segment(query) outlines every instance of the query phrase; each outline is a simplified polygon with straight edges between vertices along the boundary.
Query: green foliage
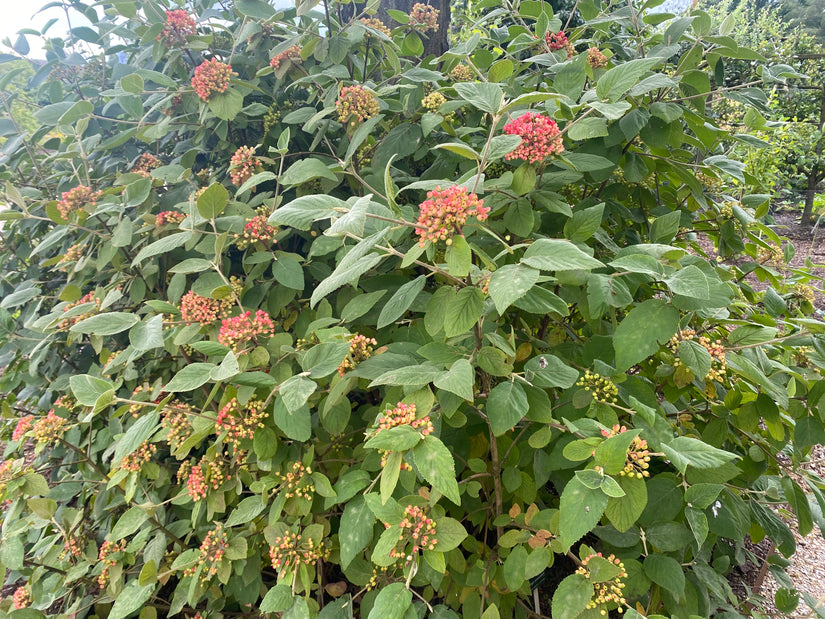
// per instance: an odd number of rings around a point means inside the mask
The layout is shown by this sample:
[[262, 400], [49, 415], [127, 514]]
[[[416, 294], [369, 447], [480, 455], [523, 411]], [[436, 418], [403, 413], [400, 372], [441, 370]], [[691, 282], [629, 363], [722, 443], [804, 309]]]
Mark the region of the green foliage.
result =
[[[788, 557], [794, 537], [769, 505], [786, 501], [806, 530], [821, 525], [823, 480], [806, 475], [821, 511], [813, 510], [790, 471], [823, 438], [824, 323], [812, 315], [811, 288], [778, 275], [780, 237], [762, 223], [767, 198], [725, 149], [731, 133], [714, 125], [706, 101], [725, 93], [711, 82], [715, 63], [747, 57], [700, 11], [663, 29], [649, 27], [663, 18], [590, 2], [578, 4], [585, 22], [567, 33], [572, 45], [551, 51], [544, 38], [562, 26], [548, 5], [525, 0], [512, 8], [509, 28], [471, 36], [439, 58], [418, 59], [420, 36], [406, 20], [389, 34], [357, 19], [341, 24], [306, 1], [278, 12], [263, 0], [193, 3], [193, 24], [155, 3], [124, 0], [85, 9], [91, 25], [72, 32], [95, 50], [96, 63], [51, 39], [49, 59], [28, 81], [37, 127], [7, 138], [0, 167], [8, 209], [3, 212], [0, 321], [3, 462], [1, 572], [21, 593], [0, 602], [14, 617], [246, 616], [282, 613], [282, 617], [525, 617], [532, 602], [531, 581], [549, 569], [563, 571], [557, 590], [541, 589], [558, 617], [589, 619], [620, 606], [673, 617], [747, 614], [749, 607], [733, 596], [724, 576], [745, 558], [744, 540], [769, 536]], [[707, 182], [736, 179], [749, 190], [738, 200], [719, 204], [694, 173]], [[546, 143], [515, 136], [527, 110]], [[707, 260], [693, 233], [707, 234], [725, 260]], [[587, 64], [590, 46], [602, 49], [607, 67]], [[557, 554], [576, 559], [575, 574], [556, 564]], [[748, 273], [769, 282], [765, 293], [750, 288]], [[785, 589], [780, 606], [800, 598]]]

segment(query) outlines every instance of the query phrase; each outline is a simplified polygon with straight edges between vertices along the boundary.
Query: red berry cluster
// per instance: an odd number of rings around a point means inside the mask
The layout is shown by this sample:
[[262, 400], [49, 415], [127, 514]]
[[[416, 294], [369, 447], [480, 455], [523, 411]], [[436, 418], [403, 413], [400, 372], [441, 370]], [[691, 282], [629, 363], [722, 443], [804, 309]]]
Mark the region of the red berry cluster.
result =
[[158, 213], [155, 219], [155, 227], [160, 227], [169, 224], [179, 224], [186, 218], [185, 214], [175, 211], [165, 211]]
[[29, 607], [32, 602], [32, 598], [31, 594], [27, 588], [22, 585], [15, 590], [12, 597], [13, 607], [16, 610], [20, 610]]
[[414, 28], [423, 32], [430, 30], [437, 30], [438, 26], [438, 20], [439, 10], [426, 4], [420, 3], [415, 3], [409, 15], [410, 19], [410, 25]]
[[188, 471], [187, 482], [187, 490], [191, 499], [196, 502], [199, 500], [206, 498], [208, 490], [206, 479], [200, 462], [194, 466], [186, 462], [181, 468], [185, 467]]
[[603, 68], [607, 66], [608, 60], [604, 53], [603, 53], [596, 47], [592, 47], [588, 49], [587, 56], [587, 62], [590, 67], [595, 69], [598, 68]]
[[45, 444], [57, 442], [62, 436], [66, 429], [67, 420], [55, 414], [54, 410], [50, 410], [45, 418], [41, 419], [34, 424], [32, 428], [32, 434], [36, 442]]
[[517, 135], [522, 138], [522, 142], [516, 149], [505, 156], [506, 160], [522, 159], [530, 163], [537, 163], [542, 161], [547, 157], [564, 151], [563, 141], [557, 123], [551, 119], [541, 114], [533, 112], [528, 112], [505, 124], [504, 132], [511, 135]]
[[266, 415], [263, 409], [263, 401], [256, 399], [250, 399], [243, 408], [236, 398], [231, 398], [218, 414], [215, 423], [216, 431], [226, 433], [226, 442], [232, 445], [237, 451], [240, 447], [240, 443], [245, 439], [252, 439], [256, 429], [264, 427], [263, 420]]
[[270, 66], [277, 71], [283, 63], [289, 63], [298, 64], [301, 60], [301, 48], [294, 44], [293, 46], [273, 57], [270, 61]]
[[69, 215], [88, 206], [94, 206], [103, 194], [101, 191], [95, 191], [86, 186], [81, 185], [61, 194], [61, 199], [57, 205], [57, 209], [63, 218], [68, 220]]
[[236, 151], [231, 157], [229, 171], [232, 182], [237, 186], [241, 186], [245, 181], [252, 177], [256, 170], [261, 164], [260, 160], [255, 157], [255, 147], [241, 146]]
[[228, 541], [226, 533], [223, 529], [222, 524], [217, 524], [215, 528], [206, 535], [200, 547], [200, 553], [196, 563], [192, 567], [188, 568], [184, 572], [184, 576], [194, 576], [198, 569], [203, 566], [200, 577], [202, 581], [206, 581], [217, 574], [220, 564], [223, 559], [228, 547]]
[[369, 338], [361, 334], [357, 334], [349, 338], [350, 346], [348, 355], [341, 363], [337, 369], [339, 375], [343, 377], [347, 371], [354, 369], [360, 362], [364, 361], [372, 356], [374, 346], [378, 344], [374, 338]]
[[338, 115], [339, 122], [352, 127], [378, 114], [380, 108], [378, 101], [373, 94], [360, 85], [344, 86], [335, 104]]
[[308, 500], [312, 500], [315, 491], [315, 487], [311, 476], [312, 472], [311, 467], [306, 467], [300, 462], [295, 461], [290, 470], [285, 474], [275, 473], [282, 483], [280, 491], [285, 493], [285, 497], [290, 498], [294, 497]]
[[[636, 436], [628, 448], [626, 455], [626, 463], [623, 469], [619, 474], [621, 476], [635, 477], [641, 479], [645, 477], [649, 477], [649, 471], [650, 453], [646, 440], [640, 438]], [[601, 433], [607, 439], [614, 437], [627, 431], [627, 427], [616, 424], [609, 430], [602, 430]], [[601, 469], [597, 465], [596, 470]]]
[[188, 404], [174, 400], [167, 404], [163, 411], [161, 419], [161, 426], [167, 430], [166, 440], [173, 451], [179, 448], [193, 433], [193, 428], [190, 419], [192, 412], [192, 407]]
[[421, 550], [433, 550], [437, 542], [435, 521], [429, 518], [421, 507], [409, 505], [405, 508], [405, 515], [399, 524], [401, 530], [396, 545], [390, 552], [390, 557], [397, 559], [404, 559], [408, 562]]
[[28, 415], [23, 417], [18, 421], [14, 430], [12, 434], [12, 441], [18, 441], [32, 428], [34, 420], [34, 415]]
[[277, 228], [268, 224], [266, 214], [260, 214], [248, 220], [245, 225], [242, 233], [236, 235], [236, 246], [242, 250], [256, 242], [261, 242], [265, 244], [270, 245], [275, 242], [275, 237], [278, 232]]
[[109, 571], [117, 563], [117, 559], [112, 556], [123, 551], [126, 546], [126, 540], [121, 540], [118, 542], [105, 541], [101, 546], [99, 550], [99, 555], [98, 559], [104, 566], [101, 573], [98, 578], [98, 583], [101, 588], [106, 587], [109, 581]]
[[213, 94], [218, 93], [222, 93], [227, 90], [231, 76], [237, 75], [228, 64], [223, 63], [214, 58], [210, 60], [206, 61], [198, 66], [190, 83], [202, 101], [208, 101]]
[[274, 331], [274, 324], [271, 318], [262, 310], [257, 310], [253, 318], [249, 310], [237, 316], [223, 319], [217, 341], [236, 352], [240, 352], [252, 341], [257, 342], [257, 336], [270, 336]]
[[184, 10], [178, 9], [166, 11], [166, 22], [162, 31], [157, 37], [157, 40], [162, 42], [168, 46], [174, 46], [186, 44], [186, 37], [195, 35], [197, 32], [195, 20]]
[[149, 153], [144, 153], [140, 155], [135, 163], [129, 171], [140, 175], [146, 177], [150, 176], [151, 171], [161, 166], [161, 162], [153, 155]]
[[139, 472], [145, 463], [150, 461], [152, 457], [157, 451], [157, 446], [147, 440], [142, 443], [134, 452], [123, 457], [120, 464], [120, 468], [132, 472]]
[[451, 238], [456, 235], [461, 235], [463, 226], [469, 216], [474, 216], [480, 221], [485, 221], [490, 209], [483, 206], [483, 200], [478, 199], [475, 193], [468, 192], [467, 187], [455, 185], [443, 190], [439, 187], [427, 193], [427, 199], [420, 204], [420, 213], [415, 231], [420, 237], [419, 244], [422, 248], [429, 241], [436, 242], [440, 240], [445, 241], [449, 246], [452, 242]]
[[[621, 571], [611, 580], [590, 583], [594, 586], [594, 596], [587, 605], [587, 609], [599, 609], [601, 615], [606, 616], [608, 612], [607, 605], [614, 603], [618, 606], [617, 613], [623, 613], [623, 606], [626, 602], [623, 592], [626, 584], [621, 581], [628, 576], [623, 562], [611, 553], [605, 560], [618, 567]], [[603, 558], [601, 553], [594, 553], [583, 559], [580, 567], [576, 570], [576, 574], [584, 575], [589, 581], [591, 574], [587, 564], [594, 558]]]
[[58, 325], [58, 329], [63, 330], [67, 330], [72, 326], [83, 320], [96, 314], [100, 306], [100, 302], [95, 296], [94, 291], [91, 291], [76, 301], [68, 304], [63, 311], [67, 312], [72, 309], [81, 305], [89, 303], [93, 303], [97, 306], [91, 310], [78, 315], [73, 316], [62, 321]]
[[312, 566], [317, 560], [326, 558], [329, 554], [323, 543], [317, 544], [310, 538], [303, 540], [301, 534], [288, 531], [276, 538], [269, 551], [272, 567], [277, 570], [280, 576], [287, 574], [294, 574], [300, 565]]
[[557, 51], [563, 49], [569, 42], [567, 36], [562, 30], [556, 33], [547, 32], [545, 35], [545, 41], [551, 51]]
[[217, 319], [220, 308], [219, 301], [199, 295], [192, 291], [188, 291], [181, 299], [180, 305], [181, 317], [189, 325], [197, 323], [203, 325], [212, 323]]

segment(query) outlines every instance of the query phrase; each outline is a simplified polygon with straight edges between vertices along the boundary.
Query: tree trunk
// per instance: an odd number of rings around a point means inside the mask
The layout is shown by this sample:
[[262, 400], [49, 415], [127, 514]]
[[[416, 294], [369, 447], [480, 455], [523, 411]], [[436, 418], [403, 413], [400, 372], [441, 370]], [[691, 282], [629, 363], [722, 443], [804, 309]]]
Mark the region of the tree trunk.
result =
[[[813, 225], [812, 218], [814, 199], [817, 186], [822, 177], [822, 171], [818, 161], [822, 153], [823, 138], [820, 138], [815, 149], [817, 163], [815, 163], [808, 177], [805, 205], [801, 221], [802, 225]], [[820, 135], [825, 127], [825, 85], [823, 85], [820, 94], [820, 114], [818, 126]]]

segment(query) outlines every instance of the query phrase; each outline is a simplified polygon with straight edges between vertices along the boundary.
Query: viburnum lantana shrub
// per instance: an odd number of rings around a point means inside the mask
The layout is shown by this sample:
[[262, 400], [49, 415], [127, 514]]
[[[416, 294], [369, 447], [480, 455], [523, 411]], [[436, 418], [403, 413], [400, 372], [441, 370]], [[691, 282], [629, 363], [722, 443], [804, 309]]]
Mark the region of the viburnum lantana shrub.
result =
[[[699, 11], [651, 30], [645, 5], [580, 3], [583, 26], [567, 29], [545, 2], [517, 1], [489, 40], [476, 33], [438, 58], [418, 58], [434, 13], [424, 4], [389, 24], [360, 9], [344, 22], [335, 2], [277, 10], [264, 0], [170, 3], [106, 1], [82, 7], [89, 25], [75, 28], [67, 40], [45, 39], [46, 63], [34, 63], [29, 89], [39, 127], [28, 133], [8, 114], [1, 119], [0, 171], [5, 199], [0, 258], [0, 441], [0, 565], [5, 578], [0, 610], [12, 617], [259, 617], [345, 619], [542, 617], [593, 619], [604, 616], [736, 617], [759, 613], [760, 598], [738, 599], [725, 577], [751, 557], [746, 542], [770, 538], [777, 550], [770, 567], [781, 586], [774, 603], [787, 612], [808, 592], [794, 592], [781, 567], [794, 551], [794, 536], [774, 509], [792, 510], [804, 535], [822, 525], [824, 480], [796, 468], [823, 439], [825, 326], [813, 309], [815, 281], [802, 270], [783, 270], [792, 250], [763, 222], [768, 199], [728, 154], [737, 138], [715, 123], [708, 110], [724, 97], [759, 107], [767, 100], [758, 88], [722, 88], [728, 59], [750, 57]], [[2, 61], [28, 53], [22, 38]]]

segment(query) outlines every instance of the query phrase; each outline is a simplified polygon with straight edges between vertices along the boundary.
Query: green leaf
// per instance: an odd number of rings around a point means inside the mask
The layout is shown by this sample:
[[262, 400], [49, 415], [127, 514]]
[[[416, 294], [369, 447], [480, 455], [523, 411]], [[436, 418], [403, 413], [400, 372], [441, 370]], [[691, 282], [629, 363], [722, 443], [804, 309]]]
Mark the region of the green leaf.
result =
[[488, 285], [489, 294], [493, 301], [499, 314], [503, 315], [505, 310], [515, 302], [523, 297], [536, 283], [540, 274], [538, 270], [522, 264], [516, 265], [505, 265], [493, 272]]
[[594, 586], [581, 574], [570, 574], [558, 586], [553, 595], [551, 612], [553, 619], [575, 619], [583, 612], [594, 595]]
[[376, 435], [366, 441], [364, 448], [377, 449], [391, 451], [403, 451], [412, 448], [421, 441], [421, 434], [409, 425], [406, 424], [398, 426], [380, 430]]
[[527, 396], [522, 386], [514, 381], [506, 381], [493, 388], [488, 396], [486, 410], [492, 432], [496, 436], [500, 436], [515, 426], [526, 415], [529, 408]]
[[323, 219], [328, 219], [336, 214], [336, 209], [342, 209], [349, 210], [349, 205], [341, 199], [328, 195], [309, 195], [300, 197], [278, 208], [268, 219], [268, 224], [286, 226], [305, 231], [309, 230], [313, 222]]
[[[488, 151], [487, 162], [493, 162], [503, 157], [517, 148], [520, 144], [522, 140], [520, 136], [516, 135], [499, 135], [492, 138]], [[536, 93], [540, 95], [545, 93]]]
[[116, 597], [114, 603], [108, 615], [109, 619], [123, 619], [140, 609], [149, 599], [154, 591], [155, 585], [153, 584], [141, 586], [136, 578], [128, 582], [121, 592]]
[[545, 388], [562, 388], [566, 389], [572, 387], [579, 378], [579, 372], [566, 364], [556, 356], [548, 353], [531, 359], [524, 366], [526, 379], [534, 386]]
[[60, 124], [72, 124], [93, 112], [93, 106], [91, 102], [83, 100], [74, 103], [60, 118], [58, 122]]
[[171, 393], [191, 391], [199, 387], [209, 381], [211, 377], [211, 373], [217, 366], [212, 363], [195, 362], [188, 365], [182, 369], [164, 386], [163, 390]]
[[139, 418], [115, 443], [115, 450], [112, 459], [112, 463], [118, 467], [122, 459], [126, 456], [134, 452], [142, 443], [146, 441], [157, 431], [158, 427], [159, 416], [157, 412], [153, 411]]
[[614, 348], [616, 352], [616, 366], [618, 371], [624, 371], [658, 351], [661, 345], [668, 341], [677, 331], [679, 324], [679, 310], [660, 299], [650, 299], [633, 308], [616, 328], [614, 339]]
[[607, 123], [604, 118], [589, 117], [587, 118], [581, 118], [572, 124], [568, 133], [569, 138], [573, 140], [585, 140], [600, 137], [604, 137], [608, 135]]
[[682, 568], [678, 561], [668, 556], [662, 554], [654, 553], [647, 556], [644, 561], [644, 571], [648, 578], [655, 583], [666, 589], [678, 599], [680, 599], [684, 596], [685, 584], [685, 576]]
[[381, 298], [387, 294], [386, 289], [359, 295], [355, 297], [346, 304], [341, 312], [341, 319], [346, 323], [352, 322], [369, 312]]
[[445, 259], [447, 263], [449, 273], [456, 277], [465, 277], [469, 274], [472, 264], [472, 253], [469, 245], [463, 236], [457, 236], [452, 239], [452, 243], [448, 245], [445, 254]]
[[688, 466], [703, 469], [715, 468], [739, 458], [737, 455], [711, 446], [700, 440], [690, 437], [680, 436], [661, 446], [667, 457], [680, 472], [685, 473]]
[[85, 406], [94, 406], [98, 399], [109, 391], [113, 391], [114, 385], [108, 381], [88, 375], [87, 374], [70, 376], [69, 382], [72, 392], [80, 405]]
[[481, 154], [476, 151], [468, 145], [461, 142], [447, 142], [449, 143], [438, 144], [432, 148], [447, 150], [463, 157], [477, 161], [481, 160]]
[[144, 351], [163, 347], [163, 316], [158, 314], [136, 324], [130, 329], [129, 336], [130, 343], [135, 350]]
[[519, 545], [513, 548], [505, 561], [502, 569], [505, 582], [511, 591], [517, 591], [525, 582], [525, 572], [527, 557], [527, 552], [523, 545]]
[[706, 348], [693, 340], [684, 340], [679, 343], [678, 350], [678, 355], [680, 362], [687, 366], [697, 378], [703, 378], [707, 375], [711, 368], [712, 360], [710, 354]]
[[460, 289], [446, 308], [444, 322], [444, 332], [447, 337], [453, 337], [469, 331], [478, 321], [481, 316], [484, 302], [484, 295], [478, 287], [471, 286]]
[[459, 82], [452, 86], [460, 97], [475, 107], [483, 111], [493, 114], [497, 113], [500, 109], [503, 98], [503, 92], [501, 88], [498, 84], [477, 82]]
[[436, 532], [437, 542], [434, 550], [438, 552], [448, 552], [458, 547], [466, 538], [468, 534], [464, 526], [458, 521], [449, 517], [441, 517], [436, 522]]
[[112, 528], [109, 534], [111, 541], [117, 541], [133, 534], [150, 518], [144, 509], [135, 506], [128, 509], [120, 518]]
[[415, 465], [423, 478], [437, 490], [458, 506], [461, 502], [455, 474], [455, 464], [451, 453], [439, 439], [432, 435], [427, 435], [412, 451]]
[[185, 274], [201, 272], [212, 268], [212, 263], [208, 260], [200, 258], [189, 258], [175, 265], [169, 269], [169, 273], [183, 273]]
[[423, 364], [416, 366], [407, 366], [400, 368], [387, 371], [379, 376], [370, 384], [370, 388], [381, 385], [412, 386], [422, 386], [431, 383], [443, 374], [441, 367], [430, 364]]
[[562, 493], [560, 504], [560, 518], [559, 522], [560, 536], [563, 548], [568, 549], [583, 536], [594, 528], [598, 523], [608, 503], [608, 496], [599, 489], [589, 489], [578, 478], [574, 477], [565, 487]]
[[380, 590], [377, 596], [367, 619], [403, 619], [412, 602], [412, 592], [406, 587], [404, 583], [397, 582], [389, 585]]
[[604, 266], [602, 263], [584, 252], [575, 245], [569, 241], [560, 239], [538, 239], [529, 246], [522, 259], [522, 263], [537, 269], [551, 271], [582, 270], [590, 270]]
[[282, 612], [288, 609], [292, 606], [294, 596], [290, 587], [285, 584], [280, 584], [270, 589], [269, 589], [260, 604], [259, 611], [269, 613]]
[[453, 393], [470, 402], [474, 401], [474, 391], [475, 373], [473, 368], [469, 361], [465, 359], [459, 359], [453, 363], [448, 372], [443, 373], [432, 382], [436, 387]]
[[162, 238], [144, 247], [137, 255], [132, 262], [133, 267], [148, 258], [167, 253], [185, 244], [192, 236], [192, 232], [180, 232]]
[[274, 402], [273, 407], [273, 419], [275, 423], [284, 433], [290, 439], [303, 442], [309, 440], [311, 433], [311, 413], [308, 406], [305, 405], [294, 411], [289, 410], [281, 397], [277, 397]]
[[137, 315], [123, 312], [111, 312], [92, 316], [77, 323], [70, 328], [70, 332], [104, 336], [116, 334], [126, 330], [138, 323], [140, 319]]
[[317, 388], [317, 383], [304, 376], [293, 376], [282, 383], [279, 390], [280, 398], [289, 412], [293, 413], [298, 410], [306, 404], [310, 396], [314, 393]]
[[401, 286], [383, 307], [378, 319], [377, 328], [382, 328], [398, 320], [409, 308], [424, 288], [426, 281], [426, 275], [420, 275], [419, 277]]
[[583, 242], [591, 238], [601, 226], [604, 208], [604, 202], [589, 208], [574, 211], [570, 219], [565, 223], [564, 230], [565, 237], [574, 242]]
[[646, 507], [648, 500], [647, 486], [644, 479], [623, 476], [617, 478], [617, 482], [626, 495], [620, 497], [610, 498], [605, 509], [605, 514], [613, 526], [620, 532], [624, 532], [630, 529], [636, 522]]
[[603, 468], [605, 473], [612, 475], [617, 474], [622, 471], [626, 461], [627, 451], [634, 439], [640, 434], [641, 430], [628, 430], [605, 440], [596, 449], [594, 455], [594, 462]]
[[268, 20], [276, 13], [276, 9], [270, 4], [262, 0], [237, 0], [234, 4], [235, 8], [243, 15], [254, 18]]
[[210, 97], [208, 104], [210, 111], [217, 117], [222, 120], [229, 121], [233, 120], [240, 113], [243, 108], [243, 95], [235, 89], [229, 89], [225, 92], [221, 93], [213, 93]]
[[590, 581], [594, 583], [600, 583], [612, 580], [621, 574], [624, 571], [621, 567], [606, 559], [599, 556], [590, 557], [587, 564], [587, 568], [590, 573]]
[[225, 527], [231, 527], [239, 525], [246, 524], [262, 513], [264, 509], [268, 507], [267, 503], [259, 496], [252, 496], [241, 500], [229, 516], [225, 523]]
[[330, 293], [347, 284], [355, 285], [360, 277], [379, 263], [384, 257], [378, 254], [367, 254], [377, 241], [380, 236], [374, 235], [362, 241], [341, 260], [332, 274], [319, 283], [313, 292], [310, 301], [311, 307], [315, 307], [320, 300]]
[[615, 102], [626, 92], [639, 81], [642, 76], [655, 66], [660, 64], [665, 60], [662, 58], [639, 58], [621, 64], [605, 72], [599, 79], [596, 86], [596, 92], [599, 99]]
[[213, 219], [219, 216], [223, 211], [229, 202], [229, 192], [221, 183], [213, 183], [198, 197], [196, 206], [200, 215], [206, 219]]
[[672, 276], [664, 280], [673, 293], [702, 300], [710, 300], [710, 282], [708, 278], [701, 269], [693, 265], [688, 265], [683, 269], [678, 271]]
[[342, 569], [346, 570], [356, 555], [365, 549], [372, 539], [375, 518], [367, 506], [363, 496], [359, 495], [346, 503], [342, 517], [339, 532], [340, 556]]
[[316, 178], [326, 178], [333, 181], [337, 181], [337, 177], [321, 160], [313, 158], [305, 158], [297, 161], [288, 168], [280, 177], [280, 181], [283, 185], [288, 186], [300, 185]]

